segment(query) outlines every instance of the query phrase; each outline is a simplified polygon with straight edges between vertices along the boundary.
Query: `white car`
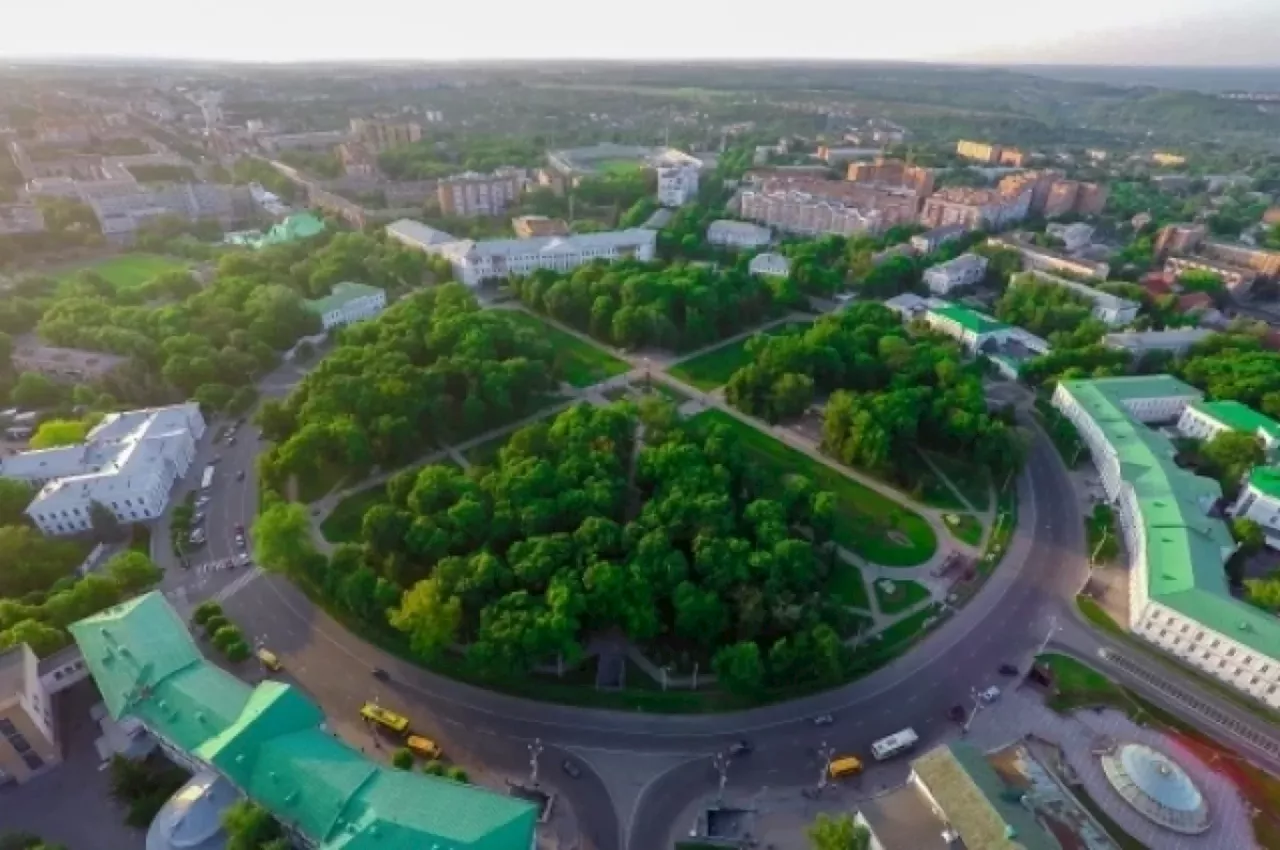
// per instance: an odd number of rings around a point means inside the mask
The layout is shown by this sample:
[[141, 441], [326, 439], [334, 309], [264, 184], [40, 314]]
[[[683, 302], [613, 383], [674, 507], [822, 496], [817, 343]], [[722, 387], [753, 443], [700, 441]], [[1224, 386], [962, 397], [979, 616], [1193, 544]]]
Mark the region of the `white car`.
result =
[[994, 702], [999, 699], [1001, 693], [999, 688], [993, 685], [979, 693], [980, 699], [985, 703], [989, 704]]
[[236, 559], [236, 563], [240, 566], [246, 566], [250, 565], [251, 561], [251, 557], [246, 553], [241, 553]]

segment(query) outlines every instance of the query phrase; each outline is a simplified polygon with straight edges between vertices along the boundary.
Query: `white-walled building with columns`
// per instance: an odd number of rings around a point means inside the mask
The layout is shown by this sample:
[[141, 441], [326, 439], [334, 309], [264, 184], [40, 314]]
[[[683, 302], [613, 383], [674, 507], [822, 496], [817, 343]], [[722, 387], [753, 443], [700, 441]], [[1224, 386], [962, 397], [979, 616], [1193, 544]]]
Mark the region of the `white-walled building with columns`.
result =
[[1150, 426], [1175, 425], [1188, 405], [1201, 400], [1199, 391], [1167, 375], [1060, 381], [1052, 404], [1075, 425], [1091, 453], [1116, 516], [1130, 561], [1130, 627], [1137, 635], [1186, 663], [1271, 707], [1280, 709], [1280, 619], [1231, 596], [1223, 564], [1236, 547], [1225, 524], [1207, 513], [1223, 497], [1219, 483], [1184, 470], [1174, 462], [1175, 450], [1170, 439]]

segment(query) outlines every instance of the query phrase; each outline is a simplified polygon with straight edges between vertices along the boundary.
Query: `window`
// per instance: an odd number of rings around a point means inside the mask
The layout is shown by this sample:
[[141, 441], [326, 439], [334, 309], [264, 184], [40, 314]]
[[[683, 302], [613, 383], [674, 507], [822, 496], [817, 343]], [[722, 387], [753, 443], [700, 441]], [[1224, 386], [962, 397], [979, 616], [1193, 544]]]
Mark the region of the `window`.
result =
[[1211, 644], [1211, 648], [1217, 648], [1220, 644], [1220, 640], [1216, 639], [1214, 640], [1213, 640]]
[[1180, 630], [1180, 632], [1185, 634], [1189, 629], [1189, 627], [1187, 624], [1183, 624]]
[[1234, 657], [1237, 651], [1233, 648], [1228, 650], [1226, 654], [1228, 658], [1229, 657]]

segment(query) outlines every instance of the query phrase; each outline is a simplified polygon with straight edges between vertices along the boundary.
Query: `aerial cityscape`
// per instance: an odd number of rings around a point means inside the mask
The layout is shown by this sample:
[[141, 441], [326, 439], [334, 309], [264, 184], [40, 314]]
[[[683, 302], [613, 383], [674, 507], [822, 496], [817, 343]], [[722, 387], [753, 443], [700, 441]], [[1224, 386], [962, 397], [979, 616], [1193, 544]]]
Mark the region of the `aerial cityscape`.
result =
[[[219, 29], [98, 49], [80, 14], [59, 41], [0, 39], [0, 850], [956, 850], [1280, 850], [1280, 75], [1242, 35], [1234, 62], [1207, 35], [1178, 62], [1167, 20], [1209, 21], [1209, 6], [1190, 0], [1163, 11], [1142, 2], [1034, 35], [947, 6], [910, 51], [863, 44], [870, 24], [894, 24], [886, 9], [870, 10], [846, 56], [806, 55], [784, 10], [773, 49], [713, 47], [695, 62], [683, 36], [634, 56], [505, 37], [411, 54], [399, 33], [380, 46], [329, 21], [301, 22], [278, 53], [255, 36], [231, 47]], [[1231, 0], [1214, 26], [1266, 28], [1275, 10]], [[21, 29], [58, 21], [34, 6], [17, 12]], [[1147, 39], [1130, 67], [1105, 49]], [[390, 0], [342, 17], [353, 30]]]

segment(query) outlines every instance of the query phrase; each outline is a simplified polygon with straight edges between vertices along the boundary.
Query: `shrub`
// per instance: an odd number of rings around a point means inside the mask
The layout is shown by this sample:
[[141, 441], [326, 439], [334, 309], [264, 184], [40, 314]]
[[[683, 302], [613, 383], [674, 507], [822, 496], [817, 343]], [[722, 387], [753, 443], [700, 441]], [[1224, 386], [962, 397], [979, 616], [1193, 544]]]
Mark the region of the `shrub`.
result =
[[219, 612], [209, 617], [204, 624], [205, 634], [211, 636], [220, 629], [231, 625], [228, 619]]
[[446, 778], [459, 783], [468, 784], [470, 783], [469, 775], [462, 767], [455, 765], [448, 768], [445, 774]]
[[446, 766], [440, 761], [436, 759], [432, 759], [423, 766], [424, 773], [435, 776], [446, 776]]
[[212, 638], [214, 645], [226, 652], [231, 645], [238, 642], [243, 643], [243, 636], [240, 630], [234, 625], [226, 625], [216, 630], [213, 634]]
[[224, 652], [227, 658], [233, 662], [239, 662], [248, 658], [251, 655], [249, 646], [242, 640], [238, 640], [225, 647]]
[[217, 616], [222, 616], [223, 611], [220, 605], [214, 601], [207, 601], [200, 604], [194, 611], [192, 616], [193, 622], [199, 625], [205, 625], [210, 618]]
[[411, 770], [414, 763], [414, 758], [412, 753], [406, 748], [400, 748], [393, 753], [391, 761], [394, 767], [401, 770]]

